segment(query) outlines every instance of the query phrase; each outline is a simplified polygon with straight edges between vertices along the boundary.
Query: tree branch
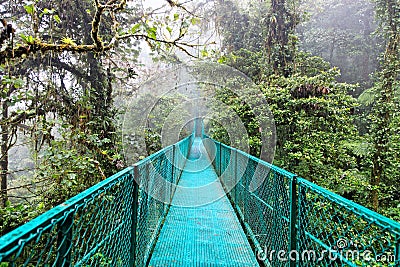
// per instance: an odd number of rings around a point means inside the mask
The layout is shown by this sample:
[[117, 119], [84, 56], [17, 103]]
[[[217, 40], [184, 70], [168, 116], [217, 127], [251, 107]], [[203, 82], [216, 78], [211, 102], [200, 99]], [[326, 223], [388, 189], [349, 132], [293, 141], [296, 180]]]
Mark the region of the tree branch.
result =
[[[28, 42], [24, 45], [19, 45], [14, 48], [9, 47], [2, 51], [0, 51], [0, 64], [4, 64], [8, 58], [22, 58], [25, 56], [38, 52], [48, 52], [46, 51], [62, 52], [66, 51], [79, 53], [90, 52], [102, 52], [112, 49], [118, 40], [126, 39], [131, 37], [139, 40], [142, 39], [148, 42], [158, 42], [174, 46], [188, 55], [195, 58], [197, 57], [187, 50], [188, 47], [192, 48], [202, 45], [191, 44], [180, 42], [185, 32], [181, 32], [175, 40], [170, 41], [156, 38], [152, 38], [144, 34], [128, 34], [120, 36], [116, 29], [114, 31], [114, 35], [110, 42], [106, 45], [105, 45], [100, 36], [100, 24], [105, 11], [109, 10], [113, 19], [115, 28], [119, 25], [115, 18], [115, 13], [124, 9], [126, 4], [126, 0], [110, 0], [104, 5], [101, 4], [99, 0], [93, 0], [95, 5], [96, 11], [92, 21], [91, 37], [94, 44], [83, 44], [79, 45], [71, 43], [59, 44], [44, 42], [38, 38], [34, 38], [32, 42]], [[172, 7], [176, 7], [182, 9], [191, 14], [183, 5], [172, 1], [167, 1]]]
[[204, 45], [196, 44], [191, 44], [178, 41], [183, 37], [181, 36], [180, 36], [174, 40], [170, 41], [162, 39], [154, 38], [148, 36], [144, 34], [129, 34], [119, 35], [117, 34], [110, 43], [106, 46], [104, 48], [108, 50], [112, 48], [114, 44], [117, 40], [121, 40], [129, 38], [134, 38], [138, 40], [144, 40], [148, 42], [158, 42], [166, 44], [175, 46], [176, 47], [187, 54], [188, 55], [192, 57], [197, 58], [197, 56], [190, 53], [185, 47], [192, 48], [202, 46]]
[[95, 45], [82, 45], [60, 44], [51, 44], [42, 42], [39, 40], [34, 40], [34, 42], [24, 46], [20, 46], [14, 49], [7, 49], [0, 52], [0, 64], [4, 64], [7, 58], [21, 58], [25, 55], [27, 55], [38, 52], [44, 52], [51, 51], [60, 52], [67, 51], [76, 52], [80, 52], [99, 51]]

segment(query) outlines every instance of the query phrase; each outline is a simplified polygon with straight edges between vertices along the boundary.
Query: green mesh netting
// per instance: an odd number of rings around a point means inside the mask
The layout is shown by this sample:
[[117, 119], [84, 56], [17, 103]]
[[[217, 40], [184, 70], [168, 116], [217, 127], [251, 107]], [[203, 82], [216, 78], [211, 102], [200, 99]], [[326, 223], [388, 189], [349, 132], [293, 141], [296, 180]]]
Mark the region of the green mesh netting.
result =
[[[206, 139], [203, 143], [208, 153], [249, 239], [255, 248], [255, 256], [267, 266], [400, 266], [400, 224], [382, 216], [275, 166], [211, 139]], [[170, 146], [113, 176], [0, 238], [0, 263], [4, 266], [146, 266], [149, 260], [176, 189], [193, 140], [193, 135], [174, 145]]]
[[[126, 169], [87, 190], [0, 238], [0, 266], [15, 267], [28, 266], [129, 266], [143, 266], [147, 261], [162, 221], [165, 216], [187, 157], [193, 137], [189, 137], [174, 145], [170, 146]], [[160, 187], [158, 183], [165, 180], [170, 182], [167, 187]]]
[[400, 266], [400, 224], [369, 210], [282, 169], [204, 136], [204, 143], [215, 168], [244, 227], [249, 238], [256, 249], [256, 256], [268, 266]]

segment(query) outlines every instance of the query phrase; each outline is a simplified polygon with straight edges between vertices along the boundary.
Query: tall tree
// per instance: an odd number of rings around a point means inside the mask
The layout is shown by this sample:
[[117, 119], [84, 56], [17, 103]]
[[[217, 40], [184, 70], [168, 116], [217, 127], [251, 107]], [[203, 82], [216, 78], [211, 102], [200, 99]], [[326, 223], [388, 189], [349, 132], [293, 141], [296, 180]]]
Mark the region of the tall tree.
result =
[[[189, 48], [194, 47], [183, 39], [190, 25], [190, 20], [193, 16], [183, 3], [166, 1], [162, 7], [145, 9], [141, 1], [129, 2], [125, 0], [45, 1], [26, 2], [4, 1], [0, 3], [0, 13], [4, 19], [1, 30], [0, 51], [2, 101], [1, 102], [1, 154], [0, 167], [2, 203], [7, 202], [7, 181], [10, 149], [15, 142], [17, 130], [21, 129], [41, 138], [36, 140], [39, 145], [34, 147], [37, 153], [44, 139], [48, 140], [51, 148], [51, 140], [55, 138], [54, 129], [56, 129], [54, 119], [59, 120], [62, 126], [69, 125], [71, 130], [75, 132], [75, 138], [65, 143], [65, 147], [59, 150], [64, 151], [77, 144], [78, 152], [81, 156], [88, 151], [94, 151], [92, 160], [108, 175], [115, 169], [116, 163], [109, 151], [115, 151], [118, 141], [115, 124], [116, 111], [113, 105], [113, 93], [114, 69], [121, 70], [125, 66], [119, 66], [114, 60], [124, 54], [139, 50], [140, 41], [147, 42], [152, 49], [178, 49], [190, 55]], [[122, 70], [129, 74], [130, 67]]]
[[[298, 12], [298, 0], [274, 0], [272, 1], [249, 1], [248, 6], [241, 6], [234, 1], [218, 1], [217, 7], [219, 11], [216, 18], [217, 26], [222, 37], [222, 49], [225, 56], [219, 60], [240, 70], [251, 77], [256, 82], [260, 82], [263, 78], [272, 74], [288, 76], [293, 72], [295, 58], [295, 52], [297, 49], [297, 38], [295, 35], [295, 28], [299, 23], [301, 18]], [[248, 64], [255, 61], [259, 61], [254, 66], [258, 66], [261, 68], [249, 68]], [[229, 57], [234, 60], [224, 60]]]
[[386, 48], [381, 61], [381, 70], [379, 74], [379, 81], [377, 85], [378, 89], [378, 97], [373, 107], [371, 117], [372, 121], [371, 132], [373, 144], [372, 163], [372, 169], [370, 177], [370, 182], [372, 186], [371, 199], [373, 209], [378, 211], [381, 188], [383, 181], [385, 168], [388, 166], [388, 154], [390, 151], [390, 139], [393, 133], [393, 128], [391, 124], [397, 111], [395, 96], [396, 91], [399, 87], [400, 63], [400, 3], [396, 0], [376, 0], [377, 10], [377, 14], [381, 24], [381, 34], [385, 37], [386, 43]]
[[296, 12], [297, 1], [287, 0], [272, 0], [270, 10], [266, 18], [268, 30], [267, 37], [265, 41], [265, 50], [266, 48], [269, 63], [272, 64], [275, 74], [281, 74], [288, 77], [291, 73], [292, 64], [295, 56], [296, 46], [296, 39], [294, 33], [295, 28], [299, 22], [299, 16]]

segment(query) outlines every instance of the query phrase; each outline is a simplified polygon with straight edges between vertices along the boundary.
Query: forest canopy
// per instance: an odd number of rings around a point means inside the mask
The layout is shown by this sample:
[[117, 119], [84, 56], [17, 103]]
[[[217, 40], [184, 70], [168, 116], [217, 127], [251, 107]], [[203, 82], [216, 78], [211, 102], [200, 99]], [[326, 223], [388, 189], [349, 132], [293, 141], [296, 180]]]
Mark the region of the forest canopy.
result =
[[[400, 34], [400, 3], [396, 0], [276, 0], [264, 1], [204, 0], [198, 1], [162, 0], [157, 1], [97, 0], [39, 0], [31, 1], [8, 0], [0, 2], [1, 23], [0, 28], [1, 127], [0, 172], [1, 181], [0, 234], [5, 233], [104, 179], [128, 165], [122, 152], [121, 129], [121, 115], [124, 111], [124, 97], [135, 95], [141, 82], [146, 81], [155, 69], [198, 58], [231, 66], [245, 74], [256, 84], [266, 99], [274, 116], [277, 132], [276, 155], [273, 163], [354, 201], [396, 220], [400, 220], [400, 142], [399, 120]], [[215, 96], [236, 112], [243, 122], [250, 137], [248, 141], [251, 153], [258, 157], [262, 152], [260, 127], [238, 97], [223, 88]], [[146, 129], [148, 151], [137, 151], [137, 159], [160, 148], [160, 118], [148, 121], [156, 127]], [[219, 125], [210, 125], [212, 137], [229, 144], [229, 138]], [[175, 104], [172, 99], [164, 99], [160, 117]]]

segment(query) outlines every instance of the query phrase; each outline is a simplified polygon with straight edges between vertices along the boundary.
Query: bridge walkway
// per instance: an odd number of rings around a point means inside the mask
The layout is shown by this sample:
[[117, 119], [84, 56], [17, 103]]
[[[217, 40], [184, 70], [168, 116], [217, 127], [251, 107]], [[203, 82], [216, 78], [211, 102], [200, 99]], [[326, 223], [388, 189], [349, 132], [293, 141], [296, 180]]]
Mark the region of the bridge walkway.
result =
[[189, 156], [173, 199], [172, 204], [151, 257], [149, 266], [238, 266], [259, 266], [249, 243], [231, 204], [224, 192], [223, 188], [216, 174], [200, 138], [196, 138], [191, 149]]

